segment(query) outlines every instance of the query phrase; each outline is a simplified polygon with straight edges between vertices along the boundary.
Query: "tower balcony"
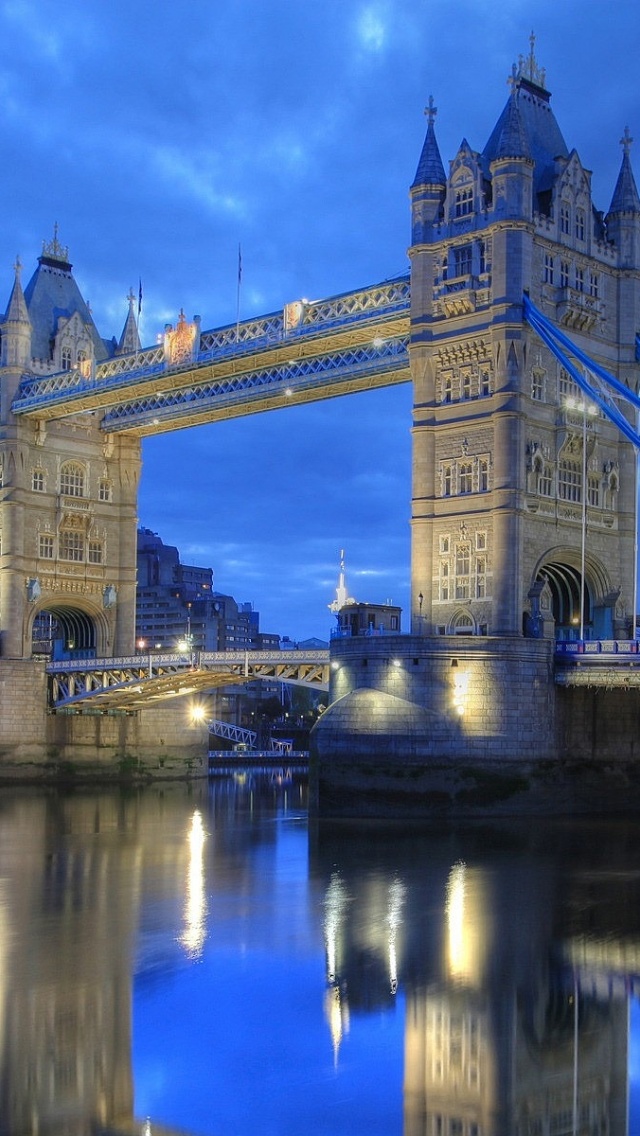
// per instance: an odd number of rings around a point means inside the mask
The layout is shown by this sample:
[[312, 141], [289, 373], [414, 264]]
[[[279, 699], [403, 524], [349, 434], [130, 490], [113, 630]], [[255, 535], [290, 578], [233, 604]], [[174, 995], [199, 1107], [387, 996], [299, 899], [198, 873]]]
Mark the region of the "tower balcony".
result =
[[603, 314], [602, 302], [596, 297], [569, 287], [557, 289], [556, 309], [558, 321], [562, 326], [580, 331], [589, 331]]
[[461, 316], [475, 312], [479, 308], [487, 306], [490, 299], [490, 285], [489, 274], [485, 273], [480, 277], [470, 274], [443, 281], [435, 285], [433, 292], [434, 308], [434, 314], [446, 317]]

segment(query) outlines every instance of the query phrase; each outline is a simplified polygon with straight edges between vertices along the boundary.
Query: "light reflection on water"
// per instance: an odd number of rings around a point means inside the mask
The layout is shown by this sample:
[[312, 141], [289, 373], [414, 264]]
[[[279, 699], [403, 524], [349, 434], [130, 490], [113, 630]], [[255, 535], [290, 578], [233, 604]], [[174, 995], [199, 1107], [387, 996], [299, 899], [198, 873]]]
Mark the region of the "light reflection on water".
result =
[[0, 795], [0, 1134], [158, 1133], [160, 1125], [201, 1136], [324, 1136], [569, 1136], [573, 1133], [640, 1136], [637, 1102], [640, 957], [640, 859], [635, 821], [443, 826], [370, 822], [307, 822], [305, 776], [284, 769], [215, 778], [211, 783], [165, 785], [131, 793], [4, 791]]

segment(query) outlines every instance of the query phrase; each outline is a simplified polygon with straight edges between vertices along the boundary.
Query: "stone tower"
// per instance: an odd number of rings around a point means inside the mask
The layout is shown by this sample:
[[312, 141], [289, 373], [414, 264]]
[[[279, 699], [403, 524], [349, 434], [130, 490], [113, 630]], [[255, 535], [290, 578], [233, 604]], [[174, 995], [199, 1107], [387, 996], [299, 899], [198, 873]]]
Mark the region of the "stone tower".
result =
[[638, 386], [636, 334], [640, 325], [640, 203], [629, 159], [630, 139], [625, 131], [621, 172], [606, 216], [592, 204], [590, 173], [566, 143], [552, 111], [544, 74], [532, 50], [513, 70], [510, 96], [482, 152], [474, 150], [464, 138], [446, 174], [435, 137], [433, 103], [427, 109], [428, 131], [411, 193], [412, 214], [411, 277], [412, 329], [411, 361], [414, 392], [412, 551], [412, 629], [415, 634], [619, 638], [632, 634], [634, 590], [635, 462], [632, 448], [523, 320], [523, 293], [588, 355], [635, 392]]
[[22, 377], [77, 370], [79, 382], [91, 379], [96, 364], [132, 344], [131, 307], [120, 344], [102, 339], [73, 276], [67, 249], [58, 242], [57, 228], [52, 241], [44, 245], [36, 270], [23, 292], [20, 264], [16, 264], [14, 284], [1, 328], [0, 387], [0, 624], [2, 658], [23, 659], [38, 655], [95, 655], [103, 657], [132, 653], [135, 621], [137, 493], [140, 467], [140, 440], [123, 435], [109, 436], [101, 432], [98, 414], [88, 412], [49, 422], [22, 419], [12, 413], [12, 401]]

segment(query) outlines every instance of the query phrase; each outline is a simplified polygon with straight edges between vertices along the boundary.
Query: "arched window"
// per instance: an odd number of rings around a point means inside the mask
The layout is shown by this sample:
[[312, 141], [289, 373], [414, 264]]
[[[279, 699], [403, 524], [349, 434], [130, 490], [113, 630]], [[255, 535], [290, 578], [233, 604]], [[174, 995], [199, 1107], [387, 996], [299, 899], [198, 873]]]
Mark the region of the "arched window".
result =
[[459, 490], [460, 494], [467, 494], [472, 492], [472, 463], [468, 462], [469, 463], [462, 463], [459, 468]]
[[77, 463], [73, 462], [67, 462], [62, 465], [60, 472], [60, 494], [75, 497], [84, 497], [85, 475], [83, 467]]
[[61, 560], [80, 562], [84, 560], [84, 537], [83, 532], [75, 529], [64, 529], [60, 531], [59, 540], [59, 555]]
[[479, 490], [485, 493], [488, 489], [488, 461], [485, 459], [481, 459], [479, 463]]
[[469, 186], [455, 192], [455, 216], [458, 217], [470, 214], [473, 210], [473, 188]]

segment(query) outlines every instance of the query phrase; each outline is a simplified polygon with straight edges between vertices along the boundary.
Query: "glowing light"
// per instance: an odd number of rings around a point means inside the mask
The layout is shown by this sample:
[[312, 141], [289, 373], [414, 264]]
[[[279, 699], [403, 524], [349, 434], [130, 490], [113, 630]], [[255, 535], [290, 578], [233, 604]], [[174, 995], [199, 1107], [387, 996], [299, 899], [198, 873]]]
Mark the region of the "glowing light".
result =
[[396, 667], [396, 668], [401, 666], [401, 660], [399, 659], [395, 658], [390, 662], [392, 662], [392, 666]]
[[380, 337], [376, 337], [373, 341], [374, 348], [379, 349], [384, 346], [385, 340]]
[[334, 872], [331, 877], [325, 900], [324, 934], [327, 959], [327, 978], [330, 983], [335, 982], [337, 966], [337, 944], [338, 934], [342, 925], [345, 911], [348, 901], [348, 896], [339, 874]]
[[206, 935], [206, 899], [204, 881], [204, 845], [206, 837], [200, 812], [195, 810], [192, 817], [191, 827], [187, 838], [189, 846], [189, 860], [184, 917], [184, 930], [179, 940], [191, 958], [197, 958], [201, 955]]
[[452, 700], [455, 711], [461, 716], [464, 715], [468, 697], [469, 677], [469, 672], [460, 670], [457, 665], [457, 660], [452, 661], [453, 677], [453, 695]]
[[466, 955], [464, 929], [466, 878], [466, 866], [462, 861], [452, 867], [447, 885], [446, 910], [448, 937], [448, 959], [449, 969], [452, 977], [460, 977], [466, 975]]
[[190, 713], [192, 722], [196, 723], [203, 722], [206, 716], [206, 707], [201, 704], [194, 704], [191, 708]]
[[336, 670], [339, 669], [339, 663], [336, 661], [332, 661], [330, 665], [332, 670]]

